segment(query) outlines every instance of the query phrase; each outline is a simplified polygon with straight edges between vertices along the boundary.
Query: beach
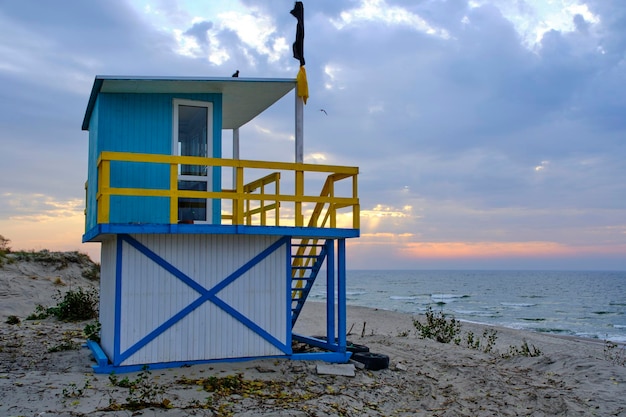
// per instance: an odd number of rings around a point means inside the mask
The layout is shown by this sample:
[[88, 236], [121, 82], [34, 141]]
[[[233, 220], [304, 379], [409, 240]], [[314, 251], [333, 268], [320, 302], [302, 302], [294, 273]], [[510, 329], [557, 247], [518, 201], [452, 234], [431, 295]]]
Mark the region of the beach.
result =
[[[211, 416], [216, 415], [261, 416], [626, 416], [626, 371], [620, 346], [608, 350], [604, 341], [559, 336], [462, 322], [459, 343], [442, 343], [420, 336], [413, 322], [415, 317], [423, 323], [425, 318], [378, 309], [350, 306], [347, 313], [348, 341], [369, 347], [370, 351], [390, 356], [390, 368], [376, 371], [356, 368], [353, 376], [319, 374], [319, 362], [270, 358], [250, 361], [206, 364], [180, 368], [152, 370], [111, 376], [93, 373], [91, 352], [81, 345], [86, 341], [82, 331], [88, 322], [70, 323], [48, 318], [41, 320], [25, 320], [38, 304], [53, 305], [57, 294], [72, 288], [97, 288], [97, 282], [83, 277], [84, 266], [71, 264], [63, 268], [44, 266], [29, 261], [2, 265], [0, 272], [0, 416]], [[309, 335], [325, 334], [325, 305], [308, 302], [293, 332]], [[20, 318], [19, 324], [7, 324], [10, 315]], [[481, 344], [469, 346], [468, 333]], [[75, 348], [65, 350], [57, 348], [69, 345]]]

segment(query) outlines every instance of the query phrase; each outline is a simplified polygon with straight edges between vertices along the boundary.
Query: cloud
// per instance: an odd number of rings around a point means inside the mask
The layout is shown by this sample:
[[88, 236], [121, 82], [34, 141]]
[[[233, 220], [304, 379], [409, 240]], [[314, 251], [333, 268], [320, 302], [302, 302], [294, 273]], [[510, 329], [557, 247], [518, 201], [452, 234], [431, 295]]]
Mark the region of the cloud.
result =
[[[599, 0], [550, 2], [491, 0], [418, 2], [407, 0], [324, 0], [305, 4], [305, 52], [311, 97], [305, 109], [305, 154], [308, 162], [360, 166], [359, 186], [363, 237], [351, 243], [364, 265], [377, 253], [363, 250], [367, 245], [388, 245], [391, 255], [400, 248], [422, 260], [420, 243], [448, 244], [460, 254], [481, 247], [494, 256], [500, 250], [512, 259], [525, 250], [551, 249], [564, 260], [570, 248], [588, 245], [591, 258], [593, 244], [610, 254], [626, 242], [624, 206], [626, 202], [626, 148], [623, 141], [626, 128], [625, 62], [626, 42], [626, 3]], [[0, 191], [20, 198], [2, 206], [0, 221], [19, 218], [19, 224], [54, 224], [51, 218], [64, 218], [55, 203], [83, 201], [88, 137], [79, 129], [95, 74], [229, 76], [238, 68], [243, 77], [295, 77], [298, 64], [290, 50], [295, 34], [295, 20], [289, 13], [294, 3], [285, 1], [214, 3], [201, 7], [183, 2], [147, 0], [92, 2], [70, 0], [60, 9], [40, 1], [6, 2], [0, 8], [1, 39], [0, 90]], [[293, 161], [293, 98], [288, 96], [241, 130], [242, 158]], [[65, 207], [70, 218], [79, 219], [78, 208]], [[230, 148], [230, 133], [224, 132], [224, 149]]]

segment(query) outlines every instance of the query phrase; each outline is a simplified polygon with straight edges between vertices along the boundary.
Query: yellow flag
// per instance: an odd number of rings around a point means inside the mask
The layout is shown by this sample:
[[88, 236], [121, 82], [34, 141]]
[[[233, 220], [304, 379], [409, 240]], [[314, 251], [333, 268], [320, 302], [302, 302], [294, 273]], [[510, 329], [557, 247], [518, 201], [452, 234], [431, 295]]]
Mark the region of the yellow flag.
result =
[[309, 96], [308, 83], [306, 73], [304, 66], [300, 66], [300, 68], [296, 78], [297, 82], [297, 96], [302, 97], [305, 105]]

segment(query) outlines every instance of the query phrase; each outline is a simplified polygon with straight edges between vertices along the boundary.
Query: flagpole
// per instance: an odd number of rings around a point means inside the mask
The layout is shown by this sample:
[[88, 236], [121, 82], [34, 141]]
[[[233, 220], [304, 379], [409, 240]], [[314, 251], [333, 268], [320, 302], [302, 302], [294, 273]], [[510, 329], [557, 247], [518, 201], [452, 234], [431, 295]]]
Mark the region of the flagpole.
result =
[[308, 84], [306, 75], [304, 53], [304, 7], [302, 1], [296, 1], [293, 9], [289, 12], [297, 19], [296, 34], [296, 39], [292, 46], [293, 52], [293, 57], [299, 61], [300, 66], [296, 80], [295, 109], [295, 159], [296, 163], [303, 163], [303, 120], [304, 106], [308, 98]]
[[304, 119], [303, 115], [304, 103], [303, 98], [295, 94], [295, 163], [303, 163], [303, 123]]

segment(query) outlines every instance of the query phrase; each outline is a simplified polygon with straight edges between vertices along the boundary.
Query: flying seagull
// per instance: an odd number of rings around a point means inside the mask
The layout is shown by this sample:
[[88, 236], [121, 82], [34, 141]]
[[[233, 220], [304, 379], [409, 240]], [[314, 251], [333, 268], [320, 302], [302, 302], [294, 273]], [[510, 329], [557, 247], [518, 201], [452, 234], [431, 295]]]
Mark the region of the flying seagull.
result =
[[328, 115], [326, 111], [327, 110], [321, 109], [320, 110], [320, 111], [327, 115]]
[[237, 71], [233, 74], [232, 73], [232, 77], [239, 77], [239, 70], [235, 70]]

